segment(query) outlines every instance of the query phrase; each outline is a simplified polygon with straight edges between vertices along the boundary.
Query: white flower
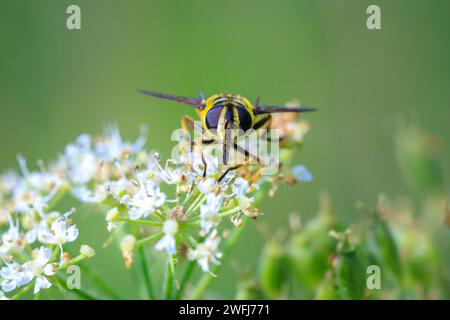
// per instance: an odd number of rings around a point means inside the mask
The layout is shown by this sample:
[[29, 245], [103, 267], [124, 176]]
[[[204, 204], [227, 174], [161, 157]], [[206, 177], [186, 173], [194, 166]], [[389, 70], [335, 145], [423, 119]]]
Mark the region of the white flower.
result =
[[302, 165], [297, 165], [292, 168], [292, 174], [297, 181], [302, 182], [311, 182], [313, 178], [312, 174], [307, 168]]
[[22, 266], [16, 262], [6, 263], [6, 265], [0, 269], [0, 276], [3, 280], [1, 283], [1, 289], [5, 292], [10, 292], [14, 290], [18, 287], [28, 284], [33, 278], [32, 274]]
[[49, 193], [59, 189], [63, 183], [62, 179], [58, 176], [52, 173], [46, 172], [32, 172], [26, 177], [25, 182], [30, 188], [44, 192]]
[[50, 276], [55, 274], [54, 265], [48, 263], [50, 259], [52, 252], [49, 248], [42, 246], [38, 249], [33, 250], [32, 255], [33, 259], [30, 261], [24, 264], [24, 269], [30, 272], [35, 279], [34, 294], [38, 293], [41, 289], [45, 289], [50, 288], [51, 284], [45, 276]]
[[216, 264], [220, 264], [220, 261], [218, 259], [223, 255], [217, 251], [220, 241], [220, 237], [217, 236], [217, 231], [215, 228], [211, 233], [205, 240], [203, 243], [197, 244], [196, 248], [188, 250], [188, 258], [191, 260], [197, 260], [200, 267], [204, 272], [208, 272], [210, 268], [209, 266], [211, 262]]
[[38, 228], [36, 227], [32, 229], [28, 231], [27, 231], [23, 237], [23, 238], [27, 244], [31, 244], [35, 242], [37, 240], [37, 236]]
[[206, 196], [206, 203], [200, 206], [200, 225], [204, 232], [208, 233], [215, 225], [219, 223], [221, 217], [217, 214], [221, 208], [223, 200], [223, 195], [216, 195], [211, 193]]
[[243, 211], [243, 210], [247, 209], [251, 206], [254, 201], [254, 198], [250, 198], [245, 196], [241, 197], [238, 197], [238, 203], [239, 209]]
[[107, 226], [107, 230], [110, 232], [119, 226], [119, 224], [117, 221], [118, 217], [119, 219], [120, 214], [116, 206], [115, 208], [112, 208], [108, 211], [106, 216]]
[[[218, 164], [219, 160], [215, 157], [210, 155], [205, 152], [206, 150], [202, 149], [205, 151], [198, 150], [198, 152], [193, 152], [189, 158], [185, 163], [188, 164], [192, 164], [194, 170], [198, 176], [202, 176], [204, 172], [206, 163], [206, 176], [215, 176], [218, 172]], [[201, 156], [203, 151], [203, 157]]]
[[171, 255], [176, 253], [176, 242], [174, 236], [177, 233], [178, 229], [178, 225], [177, 221], [172, 219], [169, 219], [164, 222], [163, 227], [164, 236], [156, 243], [155, 248], [156, 250], [160, 251], [164, 250], [169, 254]]
[[115, 126], [111, 126], [105, 129], [105, 136], [102, 140], [98, 141], [95, 145], [95, 153], [100, 159], [112, 162], [112, 161], [126, 157], [131, 154], [136, 154], [142, 149], [145, 144], [146, 140], [146, 131], [145, 127], [141, 127], [141, 133], [139, 137], [134, 144], [128, 142], [124, 142], [121, 137], [119, 129]]
[[208, 178], [199, 182], [197, 187], [199, 191], [205, 194], [207, 194], [211, 193], [216, 185], [216, 179]]
[[234, 183], [232, 187], [234, 193], [240, 197], [244, 196], [246, 195], [248, 191], [250, 186], [248, 181], [241, 177], [237, 177], [234, 181]]
[[122, 177], [122, 178], [115, 181], [111, 181], [108, 186], [109, 191], [111, 195], [121, 203], [126, 203], [130, 198], [130, 193], [131, 195], [133, 189], [133, 185], [131, 181], [124, 177]]
[[89, 189], [87, 186], [83, 185], [78, 186], [73, 188], [72, 191], [72, 195], [78, 199], [79, 201], [89, 203], [99, 203], [106, 199], [106, 198], [108, 194], [107, 189], [105, 184], [97, 184], [94, 188], [94, 190]]
[[8, 194], [12, 192], [12, 191], [21, 180], [21, 177], [14, 171], [9, 171], [4, 174], [0, 176], [0, 194], [3, 193]]
[[1, 257], [7, 254], [9, 250], [10, 250], [15, 247], [18, 246], [20, 238], [19, 230], [19, 226], [13, 224], [12, 220], [10, 220], [10, 225], [8, 230], [3, 233], [2, 237], [2, 241], [0, 247], [0, 257]]
[[253, 202], [254, 202], [254, 198], [251, 198], [246, 196], [249, 190], [250, 186], [249, 182], [243, 178], [241, 177], [237, 177], [234, 181], [234, 183], [232, 187], [233, 193], [237, 199], [240, 210], [244, 210], [250, 207]]
[[[13, 207], [14, 211], [21, 213], [30, 213], [34, 208], [42, 217], [44, 214], [44, 209], [46, 208], [48, 200], [50, 200], [41, 195], [37, 192], [33, 190], [30, 190], [24, 186], [26, 185], [21, 184], [14, 189], [13, 194]], [[51, 197], [54, 194], [50, 194]]]
[[18, 155], [18, 161], [24, 178], [16, 183], [29, 190], [33, 190], [38, 192], [49, 193], [57, 191], [63, 183], [61, 177], [51, 172], [44, 171], [44, 169], [40, 172], [30, 172], [28, 169], [27, 164], [25, 159], [22, 155]]
[[51, 287], [51, 284], [46, 277], [42, 276], [38, 276], [35, 280], [35, 284], [33, 293], [36, 294], [42, 289], [47, 289]]
[[60, 246], [68, 242], [72, 242], [77, 239], [78, 235], [78, 230], [76, 225], [69, 225], [69, 222], [67, 218], [67, 213], [54, 221], [49, 229], [46, 222], [43, 223], [38, 230], [38, 238], [40, 242], [48, 244], [52, 244]]
[[69, 180], [76, 185], [84, 184], [90, 181], [95, 174], [98, 168], [98, 161], [91, 149], [91, 137], [86, 134], [79, 136], [74, 144], [70, 144], [66, 147], [65, 152], [61, 160], [61, 166], [66, 168], [65, 172]]
[[154, 212], [158, 208], [164, 204], [166, 200], [166, 196], [160, 189], [158, 185], [155, 181], [151, 180], [144, 181], [140, 181], [140, 187], [138, 192], [132, 196], [130, 200], [127, 204], [129, 207], [129, 213], [130, 219], [135, 220], [145, 217]]

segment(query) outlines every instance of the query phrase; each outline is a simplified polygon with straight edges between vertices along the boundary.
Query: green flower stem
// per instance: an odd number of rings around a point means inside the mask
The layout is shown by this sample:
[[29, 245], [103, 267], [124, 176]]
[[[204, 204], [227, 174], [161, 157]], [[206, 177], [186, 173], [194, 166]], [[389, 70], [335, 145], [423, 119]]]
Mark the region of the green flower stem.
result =
[[86, 257], [87, 256], [81, 254], [73, 258], [68, 261], [67, 261], [60, 266], [60, 269], [64, 269], [71, 265], [73, 265], [85, 259]]
[[195, 212], [199, 209], [200, 205], [201, 205], [205, 202], [206, 198], [206, 196], [203, 196], [199, 202], [197, 203], [193, 209], [193, 212]]
[[111, 298], [120, 300], [124, 299], [121, 296], [105, 283], [105, 281], [103, 280], [89, 268], [84, 264], [79, 264], [79, 266], [83, 272], [85, 272], [103, 291], [108, 294]]
[[152, 226], [161, 226], [164, 225], [160, 222], [145, 220], [141, 220], [123, 219], [118, 219], [118, 221], [130, 223], [135, 224], [140, 224]]
[[138, 240], [135, 245], [138, 247], [142, 246], [143, 245], [151, 242], [158, 239], [162, 236], [163, 236], [163, 232], [160, 232], [153, 235], [143, 239]]
[[188, 202], [190, 199], [192, 195], [192, 192], [189, 192], [185, 197], [182, 203], [182, 206], [185, 207], [185, 206]]
[[[233, 208], [226, 211], [220, 212], [218, 214], [219, 217], [224, 217], [232, 215], [242, 211], [239, 207], [235, 207], [237, 208]], [[201, 218], [197, 216], [196, 216], [190, 219], [189, 218], [186, 224], [188, 225], [197, 226], [199, 221], [201, 220]]]
[[156, 211], [151, 214], [157, 217], [157, 218], [163, 221], [165, 220], [165, 218], [161, 212], [157, 211]]
[[49, 261], [54, 261], [60, 250], [59, 245], [58, 247], [57, 245], [52, 253], [50, 258]]
[[23, 288], [13, 296], [12, 295], [11, 300], [18, 300], [20, 298], [30, 290], [34, 283], [34, 281], [31, 281], [30, 283]]
[[[222, 265], [213, 264], [210, 269], [210, 273], [205, 273], [200, 279], [197, 284], [194, 288], [191, 294], [190, 299], [197, 300], [202, 299], [208, 287], [212, 281], [221, 269]], [[244, 216], [243, 221], [240, 227], [234, 229], [222, 248], [222, 253], [223, 255], [221, 260], [225, 261], [232, 250], [234, 246], [235, 246], [247, 223], [248, 218]]]
[[78, 297], [85, 300], [102, 300], [86, 292], [79, 289], [74, 289], [68, 290], [70, 289], [65, 289], [65, 280], [58, 275], [56, 275], [49, 280], [53, 280], [57, 285], [57, 286], [63, 293], [68, 292], [72, 293]]
[[148, 267], [147, 260], [143, 246], [139, 246], [138, 249], [138, 253], [140, 258], [140, 262], [143, 275], [148, 298], [153, 300], [155, 299], [155, 295], [153, 291], [152, 283], [150, 273]]
[[220, 217], [223, 217], [235, 214], [236, 213], [241, 211], [242, 210], [238, 207], [234, 208], [223, 212], [221, 212], [217, 215]]
[[173, 256], [171, 255], [168, 260], [167, 265], [166, 271], [164, 284], [165, 294], [165, 299], [168, 300], [172, 299], [172, 295], [174, 278], [174, 273]]
[[54, 196], [48, 203], [46, 208], [48, 212], [50, 212], [62, 197], [66, 194], [69, 189], [70, 188], [66, 185], [67, 186], [62, 186]]
[[175, 294], [175, 299], [178, 300], [181, 298], [185, 287], [189, 280], [191, 276], [195, 266], [195, 261], [189, 261], [187, 265], [181, 280], [180, 286], [176, 293]]
[[199, 194], [187, 210], [186, 213], [188, 215], [192, 212], [196, 210], [196, 208], [200, 205], [202, 201], [205, 197], [205, 195], [203, 194]]

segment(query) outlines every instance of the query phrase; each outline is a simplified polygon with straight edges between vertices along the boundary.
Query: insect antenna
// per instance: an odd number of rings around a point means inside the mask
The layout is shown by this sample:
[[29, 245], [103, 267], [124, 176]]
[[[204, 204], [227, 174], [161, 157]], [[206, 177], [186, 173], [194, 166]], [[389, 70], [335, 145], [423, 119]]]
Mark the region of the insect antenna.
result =
[[255, 108], [258, 109], [259, 107], [260, 97], [256, 97], [254, 104]]
[[205, 100], [205, 96], [203, 91], [200, 91], [199, 94], [199, 100], [202, 102], [206, 101]]

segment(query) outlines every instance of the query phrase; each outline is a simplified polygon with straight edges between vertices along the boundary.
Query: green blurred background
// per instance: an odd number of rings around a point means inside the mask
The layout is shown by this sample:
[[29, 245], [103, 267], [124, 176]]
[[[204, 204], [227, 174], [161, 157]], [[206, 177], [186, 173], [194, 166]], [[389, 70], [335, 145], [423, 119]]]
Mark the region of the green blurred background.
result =
[[[126, 138], [133, 139], [138, 135], [140, 124], [147, 124], [149, 129], [148, 145], [167, 157], [173, 145], [169, 136], [185, 113], [194, 116], [194, 111], [182, 105], [152, 99], [135, 92], [140, 88], [194, 97], [201, 89], [208, 95], [223, 91], [239, 93], [252, 99], [259, 95], [264, 104], [282, 104], [291, 98], [299, 98], [304, 105], [319, 107], [320, 112], [304, 116], [313, 126], [303, 149], [296, 159], [307, 166], [315, 175], [312, 183], [282, 189], [274, 200], [267, 200], [261, 205], [264, 221], [274, 230], [287, 226], [288, 213], [299, 212], [304, 220], [316, 214], [319, 191], [328, 190], [340, 219], [351, 222], [361, 214], [353, 208], [358, 199], [372, 204], [381, 191], [393, 197], [413, 194], [403, 180], [396, 162], [392, 137], [400, 119], [406, 119], [440, 136], [445, 143], [449, 142], [450, 60], [450, 1], [398, 1], [333, 0], [237, 1], [115, 1], [111, 0], [81, 1], [32, 1], [0, 0], [0, 169], [16, 168], [16, 153], [23, 152], [32, 167], [37, 159], [51, 160], [80, 133], [100, 133], [105, 124], [117, 123]], [[82, 242], [93, 243], [99, 253], [95, 264], [114, 287], [123, 291], [124, 295], [135, 293], [130, 276], [122, 266], [120, 253], [112, 248], [101, 250], [100, 245], [108, 237], [102, 216], [93, 214], [83, 216], [80, 226]], [[233, 256], [239, 267], [253, 269], [265, 238], [252, 225], [246, 232]], [[234, 282], [239, 271], [228, 265], [211, 287], [223, 297], [232, 297], [235, 291]], [[371, 31], [366, 28], [366, 9], [369, 4], [379, 4], [382, 15], [382, 30]], [[74, 3], [81, 7], [82, 30], [66, 30], [66, 7]], [[449, 161], [443, 168], [448, 181]], [[443, 159], [449, 159], [449, 149], [444, 149]]]

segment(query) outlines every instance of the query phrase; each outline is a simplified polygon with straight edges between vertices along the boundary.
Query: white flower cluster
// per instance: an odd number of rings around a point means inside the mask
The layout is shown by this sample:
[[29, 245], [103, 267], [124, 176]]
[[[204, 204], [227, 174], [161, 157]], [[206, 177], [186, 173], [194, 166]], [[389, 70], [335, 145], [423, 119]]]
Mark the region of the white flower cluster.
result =
[[[170, 159], [162, 167], [158, 154], [147, 157], [147, 163], [136, 166], [134, 171], [123, 175], [115, 181], [109, 181], [108, 185], [112, 200], [117, 203], [107, 214], [108, 230], [112, 231], [124, 225], [134, 223], [156, 229], [150, 238], [159, 233], [159, 239], [154, 246], [156, 250], [165, 251], [170, 255], [175, 255], [181, 244], [188, 246], [187, 257], [198, 262], [203, 271], [209, 271], [209, 263], [220, 263], [217, 259], [220, 255], [218, 248], [220, 240], [217, 228], [224, 217], [232, 217], [232, 221], [238, 224], [243, 214], [251, 215], [256, 213], [250, 209], [254, 199], [250, 194], [259, 187], [256, 182], [251, 184], [246, 180], [232, 171], [223, 176], [224, 170], [219, 168], [216, 158], [208, 154], [206, 149], [197, 147], [182, 150], [180, 158], [176, 160]], [[128, 257], [133, 246], [126, 245], [124, 256]], [[115, 164], [124, 172], [120, 162]], [[173, 200], [168, 196], [169, 191]]]
[[79, 201], [101, 203], [108, 195], [108, 184], [122, 174], [115, 165], [114, 161], [120, 161], [122, 169], [135, 164], [128, 161], [131, 155], [135, 155], [141, 150], [145, 142], [144, 135], [133, 144], [123, 142], [117, 128], [109, 128], [105, 135], [93, 141], [89, 135], [82, 135], [74, 143], [67, 146], [64, 153], [48, 169], [40, 162], [40, 171], [30, 171], [23, 156], [18, 157], [21, 175], [14, 172], [8, 172], [0, 177], [0, 280], [1, 298], [5, 298], [5, 293], [12, 292], [20, 287], [34, 284], [34, 294], [52, 285], [45, 276], [53, 276], [57, 270], [66, 267], [68, 257], [63, 248], [64, 244], [75, 241], [78, 236], [78, 228], [70, 220], [73, 209], [63, 214], [52, 209], [56, 201], [69, 190]]
[[[0, 177], [0, 225], [2, 232], [0, 238], [0, 280], [1, 298], [5, 300], [5, 294], [13, 291], [22, 286], [34, 284], [34, 293], [38, 292], [43, 288], [47, 288], [52, 285], [45, 276], [53, 276], [55, 272], [63, 263], [63, 244], [74, 241], [78, 236], [78, 228], [70, 223], [69, 216], [72, 210], [64, 214], [51, 210], [52, 202], [65, 185], [65, 179], [58, 170], [45, 170], [30, 172], [23, 157], [19, 156], [19, 164], [22, 171], [22, 177], [12, 171]], [[58, 251], [59, 262], [55, 264]]]
[[[50, 287], [59, 270], [71, 263], [63, 245], [78, 239], [78, 229], [71, 221], [73, 209], [63, 214], [53, 209], [57, 201], [64, 194], [69, 193], [81, 202], [99, 204], [110, 209], [106, 215], [107, 227], [114, 237], [121, 237], [121, 247], [126, 265], [131, 265], [134, 247], [153, 242], [156, 251], [165, 251], [168, 255], [183, 254], [190, 260], [196, 260], [203, 271], [209, 272], [211, 263], [220, 264], [220, 246], [219, 225], [225, 218], [231, 227], [240, 225], [244, 216], [255, 218], [260, 214], [254, 206], [254, 193], [266, 182], [273, 186], [285, 176], [269, 177], [261, 176], [258, 166], [248, 167], [227, 171], [223, 165], [218, 165], [218, 159], [201, 146], [180, 144], [180, 155], [178, 159], [169, 159], [162, 166], [159, 155], [143, 149], [146, 140], [144, 133], [133, 143], [123, 141], [117, 128], [110, 126], [102, 136], [94, 138], [86, 134], [82, 135], [73, 143], [68, 145], [59, 159], [47, 168], [40, 162], [40, 171], [29, 171], [24, 158], [19, 157], [19, 165], [23, 175], [10, 172], [0, 176], [0, 300], [20, 287], [34, 285], [34, 292]], [[298, 167], [288, 178], [307, 181], [312, 178], [304, 167]], [[82, 245], [81, 256], [86, 257], [93, 256], [91, 248]]]

